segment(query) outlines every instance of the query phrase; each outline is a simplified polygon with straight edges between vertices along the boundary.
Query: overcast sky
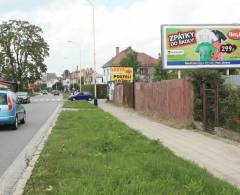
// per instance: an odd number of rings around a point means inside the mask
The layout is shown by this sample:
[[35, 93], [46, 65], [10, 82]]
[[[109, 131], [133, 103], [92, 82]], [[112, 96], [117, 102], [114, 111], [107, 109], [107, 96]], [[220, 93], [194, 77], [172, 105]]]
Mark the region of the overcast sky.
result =
[[[157, 0], [92, 0], [95, 6], [96, 16], [95, 14], [96, 24], [96, 50], [97, 70], [101, 73], [101, 66], [115, 55], [115, 47], [119, 46], [121, 51], [131, 45], [134, 50], [147, 53], [152, 56], [157, 58], [160, 48], [160, 24], [189, 24], [193, 23], [198, 24], [205, 24], [236, 23], [240, 21], [240, 14], [239, 10], [240, 4], [240, 0], [230, 0], [226, 1], [212, 0], [169, 0], [165, 1]], [[48, 72], [55, 72], [60, 75], [64, 69], [68, 69], [72, 71], [81, 62], [83, 68], [89, 67], [93, 67], [92, 58], [92, 10], [87, 0], [0, 0], [0, 20], [5, 21], [11, 19], [15, 19], [26, 20], [41, 27], [44, 32], [43, 36], [50, 46], [50, 55], [46, 62], [48, 66]], [[72, 40], [72, 43], [67, 42]]]

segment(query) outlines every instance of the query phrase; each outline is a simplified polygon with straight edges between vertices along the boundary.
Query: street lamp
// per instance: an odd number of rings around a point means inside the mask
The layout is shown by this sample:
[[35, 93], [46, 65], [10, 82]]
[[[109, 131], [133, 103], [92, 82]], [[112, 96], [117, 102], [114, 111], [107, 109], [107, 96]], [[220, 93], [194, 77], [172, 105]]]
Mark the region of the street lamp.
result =
[[92, 8], [93, 18], [92, 17], [93, 21], [92, 25], [93, 35], [93, 62], [94, 72], [93, 76], [94, 82], [94, 105], [98, 106], [96, 105], [98, 105], [97, 96], [96, 78], [96, 55], [95, 40], [95, 11], [94, 4], [89, 0], [87, 0]]
[[[82, 77], [81, 70], [81, 46], [80, 48], [80, 62], [79, 67], [80, 71], [79, 69], [80, 77], [80, 83], [79, 87], [80, 89], [80, 93], [82, 91], [82, 87], [81, 83], [82, 85], [81, 78]], [[74, 44], [76, 43], [70, 40], [67, 42], [70, 43]], [[77, 70], [78, 72], [78, 67]], [[74, 83], [73, 86], [74, 88]], [[73, 76], [74, 76], [74, 75], [73, 74]]]

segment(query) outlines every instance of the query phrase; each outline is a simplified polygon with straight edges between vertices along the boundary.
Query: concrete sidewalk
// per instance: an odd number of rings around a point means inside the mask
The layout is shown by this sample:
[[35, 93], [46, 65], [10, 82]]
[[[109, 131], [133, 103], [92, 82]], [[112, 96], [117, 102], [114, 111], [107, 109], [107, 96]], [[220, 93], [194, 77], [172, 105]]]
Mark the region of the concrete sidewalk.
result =
[[205, 135], [201, 133], [189, 130], [181, 130], [169, 127], [157, 122], [155, 122], [131, 110], [124, 108], [115, 106], [100, 99], [99, 103], [99, 107], [105, 111], [110, 113], [114, 116], [128, 125], [128, 126], [137, 130], [146, 136], [152, 139], [159, 139], [161, 143], [173, 151], [177, 155], [185, 159], [192, 161], [196, 163], [200, 166], [205, 168], [214, 175], [219, 178], [226, 180], [231, 183], [239, 187], [240, 187], [240, 143], [232, 142], [215, 136], [209, 135]]

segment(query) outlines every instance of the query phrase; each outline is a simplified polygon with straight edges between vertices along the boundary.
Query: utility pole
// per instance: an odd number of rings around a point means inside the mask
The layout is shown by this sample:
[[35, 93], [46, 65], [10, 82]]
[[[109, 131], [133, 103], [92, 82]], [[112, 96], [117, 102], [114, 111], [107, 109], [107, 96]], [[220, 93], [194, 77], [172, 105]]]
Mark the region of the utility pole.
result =
[[[80, 82], [79, 89], [80, 87], [80, 93], [82, 91], [81, 80], [81, 74], [82, 76], [81, 71], [81, 44], [80, 47], [80, 57], [79, 64], [80, 62], [79, 68]], [[71, 43], [77, 45], [79, 45], [77, 43], [70, 40], [66, 42]], [[75, 77], [77, 81], [78, 73], [78, 65], [77, 67], [77, 73], [76, 71], [77, 77], [75, 74], [74, 79], [75, 81]]]
[[95, 9], [93, 3], [89, 0], [88, 1], [92, 8], [92, 15], [93, 13], [92, 17], [93, 21], [92, 26], [93, 24], [92, 28], [93, 32], [93, 67], [94, 71], [93, 75], [94, 83], [94, 105], [97, 106], [98, 104], [97, 97], [97, 93], [96, 78], [96, 50], [95, 45], [96, 47], [95, 31]]
[[[77, 76], [76, 76], [76, 80], [78, 84], [78, 65], [77, 65], [77, 71], [76, 71], [76, 74]], [[79, 87], [80, 88], [80, 87]], [[80, 90], [80, 89], [79, 89]]]
[[80, 48], [80, 60], [79, 64], [80, 62], [79, 67], [80, 81], [80, 92], [82, 92], [82, 76], [81, 63], [81, 45]]

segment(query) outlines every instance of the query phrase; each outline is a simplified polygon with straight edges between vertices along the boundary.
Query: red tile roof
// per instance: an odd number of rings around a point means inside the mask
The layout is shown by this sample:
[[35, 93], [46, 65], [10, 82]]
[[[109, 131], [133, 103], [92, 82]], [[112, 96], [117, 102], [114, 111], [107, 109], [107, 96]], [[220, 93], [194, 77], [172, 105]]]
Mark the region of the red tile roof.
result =
[[[133, 48], [129, 47], [128, 48], [122, 51], [116, 56], [114, 57], [105, 64], [104, 63], [103, 68], [110, 67], [120, 66], [120, 64], [125, 57], [126, 59], [127, 54], [129, 51], [130, 50], [134, 51], [135, 53], [135, 51], [131, 49]], [[157, 64], [157, 59], [154, 58], [144, 53], [142, 53], [136, 52], [137, 53], [137, 57], [139, 64], [139, 65], [144, 66], [153, 66], [153, 65]]]

